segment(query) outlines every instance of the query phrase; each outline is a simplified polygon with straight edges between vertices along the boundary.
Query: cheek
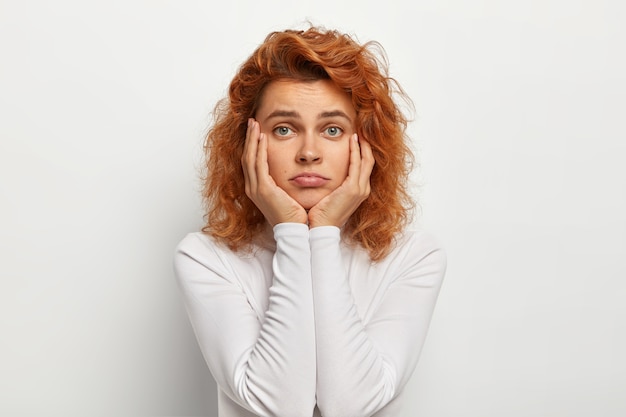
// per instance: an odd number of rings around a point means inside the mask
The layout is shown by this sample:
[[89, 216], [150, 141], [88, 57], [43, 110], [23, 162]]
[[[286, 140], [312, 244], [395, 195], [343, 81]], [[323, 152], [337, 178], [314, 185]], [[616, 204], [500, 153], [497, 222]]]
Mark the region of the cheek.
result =
[[285, 159], [286, 156], [279, 152], [279, 148], [272, 146], [270, 141], [268, 144], [267, 155], [267, 161], [270, 175], [274, 175], [284, 171]]
[[336, 166], [340, 166], [342, 167], [342, 171], [347, 177], [349, 168], [350, 160], [350, 155], [349, 144], [348, 142], [345, 146], [338, 154], [341, 155], [340, 159], [336, 161], [338, 165]]
[[273, 175], [276, 171], [278, 169], [277, 166], [277, 161], [273, 158], [268, 155], [267, 159], [268, 167], [270, 175]]

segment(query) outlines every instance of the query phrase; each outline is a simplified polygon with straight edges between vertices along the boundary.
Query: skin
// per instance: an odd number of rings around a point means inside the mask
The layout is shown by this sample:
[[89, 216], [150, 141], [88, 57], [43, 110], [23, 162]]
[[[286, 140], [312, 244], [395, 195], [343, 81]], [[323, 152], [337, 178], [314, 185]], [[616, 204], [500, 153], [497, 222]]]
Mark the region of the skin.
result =
[[264, 214], [266, 220], [271, 226], [286, 222], [307, 223], [310, 228], [325, 226], [342, 226], [370, 194], [370, 176], [375, 162], [369, 143], [356, 135], [356, 113], [348, 95], [328, 80], [309, 82], [283, 80], [271, 82], [265, 89], [255, 119], [249, 120], [242, 160], [246, 194]]

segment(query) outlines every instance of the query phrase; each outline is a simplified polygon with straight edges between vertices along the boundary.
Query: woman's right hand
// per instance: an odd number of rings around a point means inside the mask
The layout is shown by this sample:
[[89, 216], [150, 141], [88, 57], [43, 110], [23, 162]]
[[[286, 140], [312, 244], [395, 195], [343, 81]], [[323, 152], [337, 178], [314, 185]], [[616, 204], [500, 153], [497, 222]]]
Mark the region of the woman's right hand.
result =
[[276, 224], [289, 222], [306, 224], [308, 219], [305, 209], [292, 198], [282, 189], [278, 187], [269, 173], [269, 168], [267, 160], [267, 137], [261, 132], [259, 123], [251, 118], [248, 123], [246, 138], [241, 161], [245, 180], [245, 193], [250, 198], [263, 214], [266, 220], [273, 228]]

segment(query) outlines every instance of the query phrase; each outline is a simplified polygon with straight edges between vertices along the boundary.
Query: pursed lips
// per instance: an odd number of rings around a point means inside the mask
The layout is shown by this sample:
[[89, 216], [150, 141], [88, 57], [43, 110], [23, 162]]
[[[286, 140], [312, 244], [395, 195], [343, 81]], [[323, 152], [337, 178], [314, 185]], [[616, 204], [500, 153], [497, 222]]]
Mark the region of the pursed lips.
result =
[[330, 179], [319, 174], [315, 173], [300, 173], [289, 180], [302, 187], [318, 187], [323, 185], [327, 183]]

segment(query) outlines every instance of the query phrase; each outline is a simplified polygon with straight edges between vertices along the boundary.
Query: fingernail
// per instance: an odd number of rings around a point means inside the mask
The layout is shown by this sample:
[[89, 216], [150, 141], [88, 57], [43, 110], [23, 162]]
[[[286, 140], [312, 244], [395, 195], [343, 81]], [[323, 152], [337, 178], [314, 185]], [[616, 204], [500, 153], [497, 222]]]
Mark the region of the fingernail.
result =
[[248, 121], [248, 126], [249, 128], [252, 124], [253, 119], [251, 118], [249, 118]]

